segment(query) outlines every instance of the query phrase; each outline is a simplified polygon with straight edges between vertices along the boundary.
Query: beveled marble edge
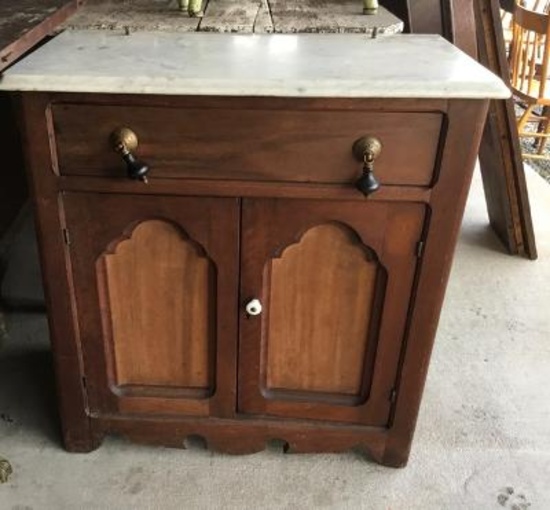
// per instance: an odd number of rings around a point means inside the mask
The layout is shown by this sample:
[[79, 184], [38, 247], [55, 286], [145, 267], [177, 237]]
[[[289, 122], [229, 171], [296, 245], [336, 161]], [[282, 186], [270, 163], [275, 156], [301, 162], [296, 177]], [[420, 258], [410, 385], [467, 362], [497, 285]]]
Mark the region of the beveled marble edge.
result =
[[229, 85], [225, 82], [206, 82], [202, 80], [186, 80], [185, 83], [169, 84], [151, 79], [144, 83], [137, 82], [121, 85], [120, 80], [107, 78], [95, 79], [93, 86], [69, 76], [60, 76], [55, 80], [44, 81], [36, 78], [17, 78], [17, 80], [8, 78], [0, 82], [0, 91], [85, 93], [175, 95], [204, 96], [214, 96], [324, 98], [336, 97], [341, 98], [433, 98], [480, 99], [484, 98], [503, 99], [510, 97], [510, 92], [507, 88], [481, 89], [470, 82], [456, 83], [452, 89], [443, 87], [437, 82], [432, 89], [429, 83], [422, 82], [422, 89], [413, 90], [410, 84], [404, 84], [400, 81], [371, 84], [366, 86], [364, 82], [352, 83], [348, 82], [335, 88], [334, 84], [325, 85], [321, 84], [312, 86], [311, 82], [293, 82], [291, 87], [283, 82], [279, 83], [272, 82], [266, 84], [260, 80], [256, 83], [247, 81], [247, 86]]
[[63, 33], [8, 70], [0, 80], [0, 90], [25, 91], [189, 95], [292, 97], [393, 98], [508, 98], [511, 92], [500, 79], [439, 36], [399, 35], [374, 39], [349, 34], [249, 35], [195, 33], [191, 34], [142, 32], [127, 37], [115, 32], [78, 31]]

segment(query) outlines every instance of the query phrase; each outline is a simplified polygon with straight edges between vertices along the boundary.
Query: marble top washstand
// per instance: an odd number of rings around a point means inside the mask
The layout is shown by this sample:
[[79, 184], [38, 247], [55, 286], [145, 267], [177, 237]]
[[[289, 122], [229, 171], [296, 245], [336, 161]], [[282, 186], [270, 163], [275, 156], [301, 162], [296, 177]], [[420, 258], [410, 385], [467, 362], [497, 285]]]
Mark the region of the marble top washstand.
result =
[[507, 98], [511, 93], [500, 79], [441, 37], [433, 35], [398, 35], [374, 39], [363, 35], [347, 34], [233, 34], [146, 32], [130, 33], [95, 31], [66, 31], [5, 72], [0, 79], [0, 90], [25, 91], [234, 96], [369, 98]]

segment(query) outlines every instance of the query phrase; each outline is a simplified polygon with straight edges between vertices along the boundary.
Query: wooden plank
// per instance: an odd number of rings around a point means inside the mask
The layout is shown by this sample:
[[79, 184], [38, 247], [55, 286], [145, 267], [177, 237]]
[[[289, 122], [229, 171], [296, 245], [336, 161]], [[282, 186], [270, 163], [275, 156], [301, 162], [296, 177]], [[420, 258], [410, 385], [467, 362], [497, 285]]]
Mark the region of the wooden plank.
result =
[[[416, 0], [410, 2], [409, 13], [411, 32], [416, 33], [436, 33], [443, 36], [474, 58], [476, 58], [476, 45], [475, 26], [473, 6], [473, 0]], [[385, 0], [389, 2], [397, 3], [401, 0]]]
[[205, 0], [204, 5], [205, 14], [203, 18], [189, 18], [186, 13], [179, 12], [176, 0], [134, 0], [128, 9], [128, 4], [113, 0], [102, 0], [88, 4], [65, 25], [69, 28], [78, 29], [144, 30], [261, 33], [299, 33], [362, 33], [371, 34], [376, 30], [379, 35], [400, 33], [403, 29], [403, 22], [382, 6], [376, 15], [363, 15], [361, 0], [344, 0], [340, 1], [322, 0]]
[[[502, 101], [492, 101], [490, 107], [479, 154], [481, 169], [490, 224], [510, 254], [536, 259], [537, 253], [528, 195], [515, 118], [513, 99]], [[452, 0], [452, 7], [450, 11], [452, 19], [452, 41], [491, 70], [509, 84], [509, 70], [505, 50], [498, 0]]]
[[179, 10], [177, 0], [133, 0], [129, 2], [122, 2], [118, 0], [102, 0], [87, 3], [81, 10], [66, 23], [65, 28], [84, 30], [89, 29], [99, 29], [139, 31], [143, 30], [154, 31], [172, 31], [191, 32], [197, 30], [200, 22], [200, 18], [190, 18], [187, 13]]
[[442, 11], [441, 5], [445, 0], [412, 0], [410, 3], [410, 15], [411, 33], [435, 33], [445, 35], [443, 28]]
[[[512, 100], [492, 102], [480, 150], [481, 169], [484, 185], [490, 223], [510, 254], [536, 259], [537, 255], [533, 228]], [[505, 82], [509, 83], [509, 72], [504, 47], [498, 0], [422, 0], [410, 2], [410, 14], [411, 31], [415, 33], [440, 33], [501, 77]]]
[[[480, 153], [480, 160], [490, 222], [496, 233], [511, 254], [515, 254], [533, 259], [538, 258], [522, 158], [515, 116], [513, 99], [492, 101]], [[497, 74], [509, 85], [509, 71], [500, 19], [498, 0], [477, 0], [476, 7], [479, 56], [480, 62]]]
[[269, 0], [275, 33], [361, 33], [372, 34], [375, 30], [379, 35], [384, 34], [388, 35], [403, 32], [403, 22], [382, 6], [376, 15], [362, 15], [362, 3], [357, 0], [342, 0], [337, 2], [328, 0]]
[[273, 32], [273, 26], [268, 5], [266, 0], [240, 0], [237, 2], [234, 0], [216, 0], [208, 3], [204, 18], [203, 17], [198, 30], [208, 32], [268, 33]]
[[473, 58], [477, 57], [475, 22], [473, 0], [418, 0], [411, 3], [410, 8], [411, 32], [416, 33], [437, 33], [448, 39]]
[[57, 27], [61, 23], [73, 13], [82, 2], [82, 0], [43, 0], [39, 3], [35, 0], [19, 0], [15, 3], [11, 0], [0, 0], [0, 72], [29, 50]]
[[450, 7], [447, 11], [451, 17], [452, 29], [452, 42], [476, 60], [478, 54], [476, 34], [476, 28], [474, 6], [474, 0], [452, 0]]

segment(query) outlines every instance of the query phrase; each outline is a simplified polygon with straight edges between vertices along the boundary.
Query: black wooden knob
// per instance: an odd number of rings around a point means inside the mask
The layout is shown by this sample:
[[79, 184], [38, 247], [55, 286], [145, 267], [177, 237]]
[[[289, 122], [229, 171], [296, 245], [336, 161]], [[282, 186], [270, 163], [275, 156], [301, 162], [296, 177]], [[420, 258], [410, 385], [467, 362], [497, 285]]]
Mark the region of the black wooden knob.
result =
[[138, 139], [136, 134], [128, 128], [117, 128], [111, 135], [110, 140], [112, 146], [115, 151], [120, 154], [126, 165], [128, 178], [135, 180], [140, 180], [147, 183], [147, 175], [150, 169], [146, 163], [136, 158], [132, 153], [138, 148]]
[[127, 167], [127, 174], [130, 179], [136, 180], [147, 181], [147, 175], [149, 171], [149, 166], [141, 160], [136, 159], [132, 153], [128, 152], [120, 154], [125, 162]]
[[380, 183], [377, 179], [372, 170], [369, 170], [365, 168], [361, 177], [357, 180], [356, 185], [357, 189], [367, 196], [377, 191], [380, 187]]

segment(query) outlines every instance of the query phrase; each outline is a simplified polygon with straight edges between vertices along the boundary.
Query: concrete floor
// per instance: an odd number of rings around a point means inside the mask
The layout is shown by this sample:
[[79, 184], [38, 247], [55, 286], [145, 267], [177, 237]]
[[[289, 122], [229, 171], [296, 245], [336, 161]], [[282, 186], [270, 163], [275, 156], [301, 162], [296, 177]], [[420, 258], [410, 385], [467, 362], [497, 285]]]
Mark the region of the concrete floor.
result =
[[[9, 338], [0, 358], [0, 454], [12, 461], [14, 472], [8, 483], [0, 486], [0, 510], [129, 509], [390, 509], [397, 510], [432, 509], [550, 509], [550, 188], [538, 175], [528, 173], [540, 257], [537, 263], [507, 256], [488, 227], [480, 181], [476, 177], [467, 210], [438, 336], [409, 467], [401, 470], [384, 469], [353, 454], [290, 456], [272, 450], [246, 457], [232, 457], [201, 450], [173, 450], [133, 445], [118, 439], [107, 439], [101, 449], [88, 455], [67, 454], [60, 447], [54, 401], [51, 364], [47, 344], [47, 327], [43, 315], [11, 315], [8, 319]], [[21, 299], [40, 299], [40, 291], [36, 284], [36, 267], [29, 258], [29, 228], [12, 247], [11, 265], [4, 286], [4, 294]]]

